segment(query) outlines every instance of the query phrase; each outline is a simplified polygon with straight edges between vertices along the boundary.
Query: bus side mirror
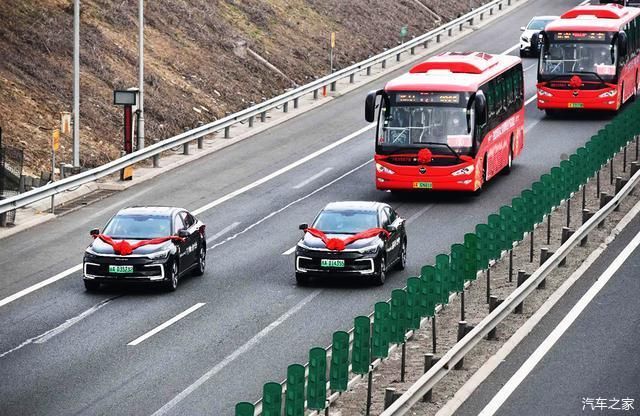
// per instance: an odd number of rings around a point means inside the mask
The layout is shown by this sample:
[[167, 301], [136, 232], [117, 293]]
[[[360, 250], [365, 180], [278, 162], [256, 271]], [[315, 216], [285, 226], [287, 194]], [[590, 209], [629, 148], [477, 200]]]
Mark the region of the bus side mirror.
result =
[[628, 52], [628, 38], [626, 32], [622, 31], [621, 30], [618, 34], [617, 43], [618, 50], [619, 52], [619, 56], [622, 57], [626, 56]]
[[476, 117], [476, 124], [481, 126], [486, 124], [487, 120], [487, 102], [483, 92], [480, 89], [475, 96], [474, 105]]
[[365, 120], [368, 122], [375, 122], [375, 114], [376, 100], [377, 96], [382, 94], [382, 90], [377, 90], [375, 91], [370, 91], [367, 95], [365, 102]]
[[307, 223], [303, 223], [299, 225], [299, 229], [303, 231], [308, 229], [308, 225]]

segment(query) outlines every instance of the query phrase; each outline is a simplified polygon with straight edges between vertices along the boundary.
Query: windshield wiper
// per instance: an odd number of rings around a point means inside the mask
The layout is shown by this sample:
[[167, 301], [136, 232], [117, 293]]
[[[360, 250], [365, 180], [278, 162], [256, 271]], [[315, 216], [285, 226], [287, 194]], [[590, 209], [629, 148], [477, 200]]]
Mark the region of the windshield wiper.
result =
[[432, 142], [422, 142], [421, 144], [433, 145], [440, 146], [445, 146], [458, 160], [462, 160], [459, 154], [451, 147], [447, 144], [446, 143]]
[[595, 72], [589, 71], [570, 71], [562, 74], [557, 75], [547, 80], [549, 82], [564, 76], [573, 75], [585, 74], [594, 75], [599, 79], [602, 84], [606, 84], [606, 83], [603, 78]]

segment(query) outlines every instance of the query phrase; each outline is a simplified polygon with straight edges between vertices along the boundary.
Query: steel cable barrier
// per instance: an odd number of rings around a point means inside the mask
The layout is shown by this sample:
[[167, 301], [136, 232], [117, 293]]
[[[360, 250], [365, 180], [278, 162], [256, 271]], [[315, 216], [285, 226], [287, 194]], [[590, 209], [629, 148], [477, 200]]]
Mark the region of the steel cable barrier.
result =
[[59, 193], [67, 191], [117, 172], [124, 168], [151, 158], [158, 158], [161, 153], [176, 147], [200, 140], [205, 136], [224, 131], [227, 139], [231, 126], [247, 122], [252, 126], [256, 117], [265, 122], [267, 112], [279, 108], [286, 113], [290, 102], [297, 108], [299, 99], [308, 94], [313, 94], [316, 99], [318, 92], [329, 85], [333, 92], [338, 81], [349, 78], [349, 83], [353, 85], [355, 75], [363, 71], [369, 75], [373, 66], [380, 65], [385, 69], [387, 60], [395, 59], [398, 63], [402, 54], [414, 55], [417, 47], [422, 46], [426, 49], [430, 42], [434, 41], [439, 44], [443, 35], [453, 36], [453, 31], [457, 29], [462, 31], [465, 24], [472, 26], [477, 19], [482, 21], [486, 15], [493, 15], [496, 10], [500, 10], [515, 3], [522, 3], [528, 0], [494, 0], [452, 21], [438, 27], [424, 34], [407, 41], [402, 44], [362, 61], [258, 104], [210, 123], [161, 141], [112, 161], [106, 164], [61, 180], [0, 201], [0, 214], [18, 208], [25, 206]]
[[[486, 223], [476, 225], [474, 232], [465, 234], [463, 243], [452, 244], [450, 254], [437, 254], [434, 265], [424, 265], [419, 276], [409, 277], [406, 288], [393, 290], [389, 300], [376, 303], [372, 315], [355, 317], [354, 326], [349, 332], [341, 331], [334, 332], [332, 346], [325, 348], [315, 347], [310, 350], [308, 364], [304, 366], [297, 364], [289, 367], [286, 381], [280, 384], [271, 382], [264, 385], [263, 398], [256, 403], [243, 402], [236, 404], [236, 416], [252, 416], [260, 414], [270, 416], [303, 416], [310, 410], [321, 412], [354, 382], [369, 374], [369, 383], [373, 369], [388, 356], [392, 348], [404, 343], [411, 332], [435, 317], [438, 309], [448, 303], [453, 293], [464, 293], [464, 288], [529, 234], [550, 214], [582, 187], [608, 163], [624, 147], [635, 139], [637, 148], [640, 134], [640, 100], [630, 104], [609, 123], [567, 159], [562, 161], [512, 200], [511, 205], [502, 206], [497, 213], [489, 215]], [[418, 400], [465, 355], [454, 350], [457, 344], [425, 376], [433, 373], [429, 383], [415, 388], [410, 398], [402, 396], [383, 415], [403, 415]], [[550, 267], [559, 263], [560, 252], [550, 257]], [[583, 225], [590, 231], [595, 217]], [[468, 334], [487, 335], [476, 328]], [[605, 206], [601, 215], [607, 215], [612, 209]], [[626, 195], [631, 191], [625, 188], [620, 193]], [[574, 244], [575, 237], [566, 242]], [[305, 386], [308, 395], [304, 398]], [[484, 333], [492, 328], [485, 327]], [[504, 310], [509, 305], [501, 305]]]

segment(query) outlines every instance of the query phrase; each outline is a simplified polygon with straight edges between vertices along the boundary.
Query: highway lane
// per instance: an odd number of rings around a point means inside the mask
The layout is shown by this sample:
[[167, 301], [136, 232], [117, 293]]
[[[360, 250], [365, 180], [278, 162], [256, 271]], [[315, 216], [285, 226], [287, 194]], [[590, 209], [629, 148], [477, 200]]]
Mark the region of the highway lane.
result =
[[[594, 263], [523, 341], [519, 344], [456, 412], [456, 416], [473, 415], [532, 415], [551, 414], [558, 415], [581, 414], [638, 414], [640, 410], [640, 364], [637, 359], [637, 346], [640, 341], [640, 305], [637, 301], [640, 291], [640, 282], [637, 271], [640, 266], [639, 234], [640, 230], [640, 218], [636, 217]], [[622, 410], [622, 399], [633, 399], [632, 409]]]
[[[392, 287], [404, 284], [405, 278], [469, 231], [468, 226], [482, 220], [530, 182], [589, 137], [607, 120], [578, 120], [580, 129], [562, 120], [544, 120], [534, 108], [527, 109], [529, 133], [526, 151], [510, 178], [498, 178], [480, 199], [457, 195], [424, 195], [396, 200], [372, 189], [373, 171], [369, 164], [210, 252], [208, 274], [202, 279], [187, 279], [177, 293], [168, 295], [152, 291], [130, 291], [41, 345], [29, 344], [7, 356], [1, 365], [6, 374], [19, 374], [20, 383], [0, 386], [1, 392], [15, 398], [5, 413], [39, 413], [48, 408], [53, 413], [149, 413], [158, 408], [294, 307], [309, 299], [296, 313], [259, 339], [260, 344], [222, 368], [175, 409], [179, 413], [199, 413], [206, 409], [216, 414], [228, 413], [236, 400], [255, 398], [263, 381], [283, 378], [286, 363], [305, 360], [306, 351], [313, 344], [326, 345], [333, 330], [349, 328], [356, 313], [368, 313], [374, 301], [386, 297]], [[351, 284], [296, 288], [293, 284], [291, 257], [279, 255], [296, 242], [298, 222], [307, 221], [329, 200], [356, 199], [388, 199], [408, 218], [431, 202], [435, 206], [414, 222], [411, 238], [409, 271], [392, 276], [383, 289]], [[317, 110], [140, 187], [153, 187], [155, 191], [141, 195], [139, 203], [172, 203], [195, 209], [363, 126], [361, 107], [364, 87]], [[240, 231], [363, 163], [371, 158], [371, 134], [365, 134], [318, 158], [201, 215], [209, 225], [209, 236], [239, 222], [229, 234]], [[141, 191], [136, 188], [0, 243], [2, 268], [11, 268], [9, 285], [2, 284], [3, 297], [77, 263], [87, 242], [85, 231], [109, 217], [104, 208]], [[76, 274], [0, 309], [2, 351], [6, 351], [57, 326], [107, 299], [124, 293], [117, 289], [94, 295], [84, 294]], [[127, 343], [200, 301], [207, 305], [136, 347], [126, 347]], [[490, 28], [464, 39], [460, 49], [477, 49], [497, 36]], [[27, 252], [31, 246], [46, 251], [44, 257], [28, 263], [12, 261], [10, 252]], [[518, 29], [530, 16], [524, 7], [500, 23]], [[333, 168], [314, 183], [295, 188], [305, 177], [329, 167]], [[491, 52], [501, 52], [511, 45], [516, 36], [497, 42]], [[533, 1], [550, 14], [562, 6], [549, 2]], [[528, 95], [532, 95], [534, 71], [527, 78]], [[318, 321], [318, 311], [331, 311], [331, 316]], [[56, 378], [74, 381], [57, 385]], [[33, 391], [43, 392], [40, 398], [31, 397]], [[186, 182], [191, 188], [179, 187]]]

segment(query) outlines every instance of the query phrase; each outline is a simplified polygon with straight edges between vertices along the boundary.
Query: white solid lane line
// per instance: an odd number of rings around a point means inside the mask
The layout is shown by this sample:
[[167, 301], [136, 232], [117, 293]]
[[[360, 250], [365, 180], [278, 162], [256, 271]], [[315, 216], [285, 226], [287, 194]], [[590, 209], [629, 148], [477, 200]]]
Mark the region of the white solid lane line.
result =
[[0, 353], [0, 358], [5, 356], [22, 348], [27, 345], [34, 343], [35, 344], [41, 344], [45, 342], [59, 334], [97, 311], [116, 298], [111, 298], [103, 301], [77, 316], [66, 321], [57, 327], [35, 337], [28, 339], [16, 347], [1, 354]]
[[494, 415], [515, 390], [550, 350], [590, 303], [634, 251], [640, 244], [640, 233], [633, 238], [633, 239], [622, 251], [605, 271], [558, 325], [552, 332], [509, 380], [486, 406], [479, 415], [481, 416], [490, 416]]
[[282, 255], [287, 256], [291, 254], [295, 251], [296, 246], [294, 244], [294, 246], [282, 253]]
[[82, 264], [79, 264], [41, 282], [31, 286], [16, 293], [1, 300], [0, 301], [0, 307], [12, 302], [30, 293], [50, 284], [82, 269]]
[[501, 55], [505, 55], [509, 54], [516, 49], [519, 48], [519, 43], [518, 43], [501, 53]]
[[535, 63], [525, 68], [524, 69], [523, 71], [526, 72], [531, 69], [537, 66], [539, 64]]
[[530, 104], [531, 103], [536, 100], [537, 96], [538, 95], [535, 95], [531, 97], [525, 102], [525, 106]]
[[345, 137], [322, 148], [308, 155], [303, 158], [280, 169], [258, 180], [219, 198], [197, 209], [192, 211], [195, 216], [206, 211], [218, 205], [246, 192], [283, 174], [327, 152], [332, 149], [353, 139], [359, 136], [365, 132], [372, 129], [377, 125], [374, 124], [370, 124]]
[[218, 239], [223, 235], [236, 228], [240, 225], [240, 222], [233, 222], [233, 223], [223, 229], [208, 239], [206, 240], [207, 244], [209, 244], [213, 241], [217, 240]]
[[141, 336], [132, 341], [127, 344], [129, 346], [135, 346], [178, 321], [205, 305], [207, 303], [198, 303], [174, 317]]
[[327, 173], [333, 169], [332, 167], [328, 167], [323, 170], [294, 186], [293, 189], [299, 189], [303, 187]]
[[321, 290], [316, 290], [306, 297], [293, 307], [286, 312], [276, 320], [262, 330], [252, 338], [233, 352], [212, 368], [161, 408], [155, 412], [152, 416], [160, 416], [167, 413], [185, 398], [212, 377], [233, 361], [256, 345], [273, 330], [279, 326], [286, 320], [310, 302], [323, 291]]

